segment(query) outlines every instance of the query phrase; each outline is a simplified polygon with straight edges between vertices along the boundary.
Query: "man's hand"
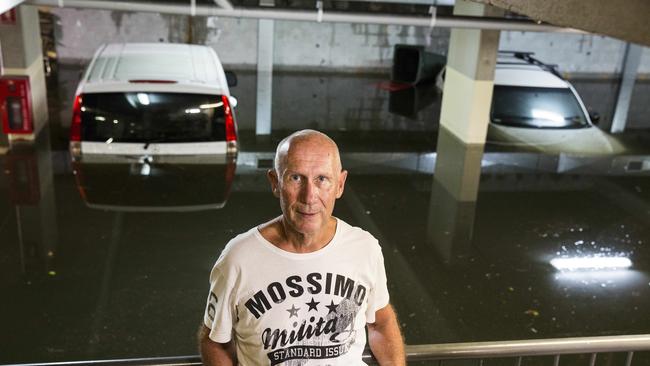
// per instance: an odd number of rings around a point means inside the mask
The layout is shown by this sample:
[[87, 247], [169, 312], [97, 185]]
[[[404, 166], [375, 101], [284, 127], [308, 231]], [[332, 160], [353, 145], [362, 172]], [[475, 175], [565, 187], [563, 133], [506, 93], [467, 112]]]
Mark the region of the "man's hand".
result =
[[369, 344], [373, 354], [381, 366], [406, 366], [404, 344], [395, 313], [390, 304], [375, 312], [375, 323], [368, 323], [368, 336]]
[[210, 366], [232, 366], [237, 365], [236, 351], [234, 343], [232, 340], [227, 343], [218, 343], [211, 340], [208, 335], [210, 330], [202, 324], [198, 334], [199, 347], [203, 365]]

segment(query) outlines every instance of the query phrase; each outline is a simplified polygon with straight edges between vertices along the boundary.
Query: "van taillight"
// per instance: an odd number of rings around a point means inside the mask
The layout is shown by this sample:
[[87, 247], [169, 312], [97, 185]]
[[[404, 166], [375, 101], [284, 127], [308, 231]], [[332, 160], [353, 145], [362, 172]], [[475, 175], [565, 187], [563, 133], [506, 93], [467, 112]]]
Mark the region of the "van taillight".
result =
[[82, 99], [82, 95], [77, 95], [74, 102], [73, 107], [73, 113], [72, 120], [70, 128], [70, 145], [69, 147], [71, 156], [74, 161], [81, 157], [81, 127]]
[[226, 141], [228, 145], [228, 152], [236, 152], [237, 133], [233, 113], [229, 101], [228, 96], [222, 94], [222, 100], [224, 108], [225, 126], [226, 137]]
[[82, 95], [77, 95], [74, 102], [73, 107], [73, 112], [71, 125], [70, 130], [70, 141], [81, 141], [81, 113]]

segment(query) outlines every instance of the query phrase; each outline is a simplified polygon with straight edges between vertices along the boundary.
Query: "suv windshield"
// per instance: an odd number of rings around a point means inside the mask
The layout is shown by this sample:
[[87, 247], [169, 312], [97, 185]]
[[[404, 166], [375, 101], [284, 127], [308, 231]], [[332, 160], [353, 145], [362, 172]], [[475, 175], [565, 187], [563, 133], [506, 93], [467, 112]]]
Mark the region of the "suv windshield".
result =
[[507, 86], [495, 86], [491, 110], [491, 121], [496, 124], [516, 127], [535, 128], [581, 128], [589, 126], [581, 107], [571, 90], [567, 88], [542, 88]]
[[82, 125], [82, 140], [87, 141], [138, 142], [152, 143], [157, 142], [192, 142], [225, 141], [225, 123], [223, 103], [220, 95], [172, 93], [130, 92], [128, 93], [98, 93], [84, 94], [82, 98], [83, 104], [81, 109]]

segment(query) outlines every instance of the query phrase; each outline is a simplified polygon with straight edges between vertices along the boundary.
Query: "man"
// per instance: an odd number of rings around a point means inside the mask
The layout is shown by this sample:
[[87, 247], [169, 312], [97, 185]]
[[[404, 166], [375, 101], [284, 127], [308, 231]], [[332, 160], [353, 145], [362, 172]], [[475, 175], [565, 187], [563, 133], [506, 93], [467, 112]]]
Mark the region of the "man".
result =
[[389, 301], [381, 248], [371, 235], [332, 216], [335, 201], [342, 196], [347, 173], [342, 169], [338, 148], [333, 140], [318, 131], [303, 130], [286, 137], [277, 147], [274, 166], [267, 174], [274, 195], [279, 198], [282, 215], [232, 239], [222, 252], [210, 275], [211, 287], [205, 314], [199, 337], [202, 358], [205, 365], [364, 365], [361, 359], [366, 339], [365, 327], [368, 327], [368, 340], [373, 353], [381, 365], [405, 365], [404, 348], [396, 317]]

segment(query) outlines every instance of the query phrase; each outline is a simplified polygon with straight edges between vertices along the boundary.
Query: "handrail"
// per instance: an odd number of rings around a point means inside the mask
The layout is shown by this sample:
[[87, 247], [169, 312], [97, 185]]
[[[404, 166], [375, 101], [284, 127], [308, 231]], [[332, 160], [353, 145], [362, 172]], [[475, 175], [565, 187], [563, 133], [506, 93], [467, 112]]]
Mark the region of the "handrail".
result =
[[411, 361], [472, 358], [511, 357], [588, 353], [637, 351], [650, 350], [650, 334], [636, 335], [608, 336], [562, 338], [480, 342], [416, 345], [406, 345], [407, 360]]
[[[503, 341], [475, 342], [434, 344], [406, 345], [407, 361], [443, 360], [448, 359], [467, 359], [501, 357], [515, 357], [572, 354], [584, 354], [608, 352], [625, 352], [650, 350], [650, 334], [643, 334], [639, 335], [630, 335], [560, 338]], [[43, 363], [15, 364], [8, 366], [72, 366], [77, 365], [114, 366], [140, 365], [153, 366], [188, 366], [201, 365], [200, 357], [196, 355], [188, 356], [144, 358]], [[368, 363], [375, 363], [373, 356], [367, 348], [363, 355], [363, 360]]]

